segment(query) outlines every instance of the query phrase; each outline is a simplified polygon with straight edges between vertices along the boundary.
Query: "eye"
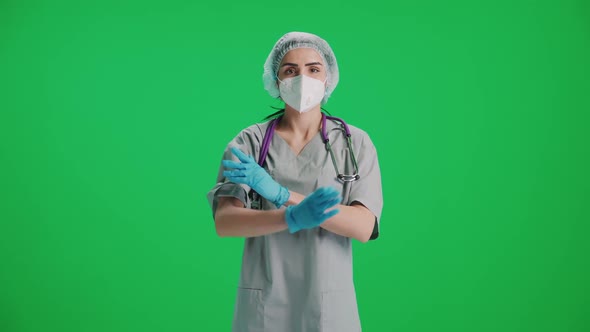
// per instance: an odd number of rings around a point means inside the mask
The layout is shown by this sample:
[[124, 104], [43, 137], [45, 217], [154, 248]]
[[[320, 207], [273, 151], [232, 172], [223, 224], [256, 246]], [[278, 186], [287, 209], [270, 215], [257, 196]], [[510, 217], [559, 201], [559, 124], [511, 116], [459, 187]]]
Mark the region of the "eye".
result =
[[319, 73], [320, 71], [317, 67], [313, 67], [309, 70], [311, 70], [311, 72], [315, 73]]
[[294, 71], [293, 67], [290, 67], [288, 68], [284, 71], [285, 74], [290, 75], [296, 72]]

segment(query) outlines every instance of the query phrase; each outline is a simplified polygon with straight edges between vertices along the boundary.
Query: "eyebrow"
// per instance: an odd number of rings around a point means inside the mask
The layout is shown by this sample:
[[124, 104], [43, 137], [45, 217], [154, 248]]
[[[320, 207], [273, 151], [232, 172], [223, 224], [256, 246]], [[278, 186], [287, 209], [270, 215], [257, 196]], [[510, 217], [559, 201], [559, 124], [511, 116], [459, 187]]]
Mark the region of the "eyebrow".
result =
[[[319, 62], [311, 62], [313, 63], [309, 63], [305, 64], [305, 66], [320, 65], [320, 66], [323, 65]], [[281, 67], [288, 66], [293, 66], [298, 67], [298, 64], [292, 63], [286, 63], [281, 66]]]

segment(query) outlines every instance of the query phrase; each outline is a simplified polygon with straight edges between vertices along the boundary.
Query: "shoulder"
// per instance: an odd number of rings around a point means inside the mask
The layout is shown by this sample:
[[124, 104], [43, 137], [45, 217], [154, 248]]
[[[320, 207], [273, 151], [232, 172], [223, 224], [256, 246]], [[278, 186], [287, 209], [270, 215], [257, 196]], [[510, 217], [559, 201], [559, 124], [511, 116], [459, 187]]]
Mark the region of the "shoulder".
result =
[[365, 139], [370, 140], [370, 137], [368, 133], [364, 130], [354, 125], [349, 124], [347, 123], [348, 126], [351, 133], [351, 136], [356, 136], [365, 140]]
[[[353, 144], [359, 146], [374, 146], [369, 134], [364, 130], [354, 125], [349, 123], [344, 120], [350, 131]], [[341, 126], [339, 122], [332, 120], [333, 125], [334, 127]]]
[[267, 128], [270, 122], [270, 120], [262, 122], [255, 123], [243, 129], [238, 133], [234, 139], [235, 140], [249, 141], [250, 143], [262, 142]]

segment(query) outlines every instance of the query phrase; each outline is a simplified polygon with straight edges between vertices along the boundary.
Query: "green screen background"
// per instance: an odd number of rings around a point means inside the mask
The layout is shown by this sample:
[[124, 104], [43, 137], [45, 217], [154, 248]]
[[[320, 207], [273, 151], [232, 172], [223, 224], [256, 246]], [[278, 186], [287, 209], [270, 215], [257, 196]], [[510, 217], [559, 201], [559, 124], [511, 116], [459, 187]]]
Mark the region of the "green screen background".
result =
[[354, 244], [354, 273], [363, 331], [590, 331], [589, 201], [588, 114], [590, 107], [590, 7], [587, 1], [316, 1], [199, 2], [195, 1], [33, 1], [1, 0], [0, 13], [0, 331], [229, 331], [244, 240], [217, 237], [205, 194], [213, 185], [224, 146], [243, 128], [261, 119], [279, 105], [261, 87], [262, 64], [277, 39], [288, 31], [314, 32], [329, 41], [339, 61], [341, 80], [326, 108], [333, 114], [369, 132], [379, 152], [385, 199], [379, 240]]

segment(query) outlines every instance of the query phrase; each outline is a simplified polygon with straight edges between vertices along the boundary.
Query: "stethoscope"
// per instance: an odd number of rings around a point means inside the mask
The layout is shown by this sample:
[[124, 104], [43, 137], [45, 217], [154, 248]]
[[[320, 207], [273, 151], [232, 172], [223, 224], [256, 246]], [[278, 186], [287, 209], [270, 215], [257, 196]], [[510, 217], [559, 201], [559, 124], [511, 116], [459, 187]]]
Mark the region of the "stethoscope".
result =
[[[358, 173], [358, 166], [352, 146], [350, 129], [342, 119], [331, 116], [327, 116], [322, 112], [322, 124], [320, 133], [324, 144], [327, 151], [329, 151], [338, 180], [342, 182], [350, 182], [358, 180], [360, 176]], [[329, 139], [327, 135], [326, 122], [327, 118], [341, 123], [341, 127], [344, 131], [354, 170], [354, 174], [348, 175], [339, 172], [337, 164]], [[271, 121], [264, 136], [262, 145], [259, 156], [258, 164], [262, 167], [264, 163], [274, 134], [274, 130], [277, 124], [283, 116], [279, 116]]]
[[[353, 150], [350, 130], [345, 121], [339, 118], [331, 116], [326, 116], [323, 112], [321, 122], [322, 123], [320, 133], [326, 149], [329, 153], [336, 173], [336, 178], [344, 184], [359, 180], [361, 176], [358, 173], [358, 165]], [[338, 166], [327, 133], [326, 119], [329, 119], [340, 123], [341, 129], [345, 135], [349, 152], [353, 167], [353, 174], [348, 175], [339, 172]], [[258, 164], [263, 168], [273, 136], [275, 128], [282, 117], [281, 115], [270, 122], [266, 130], [263, 140], [258, 160]], [[252, 208], [257, 209], [261, 207], [258, 193], [252, 190], [251, 192]]]

